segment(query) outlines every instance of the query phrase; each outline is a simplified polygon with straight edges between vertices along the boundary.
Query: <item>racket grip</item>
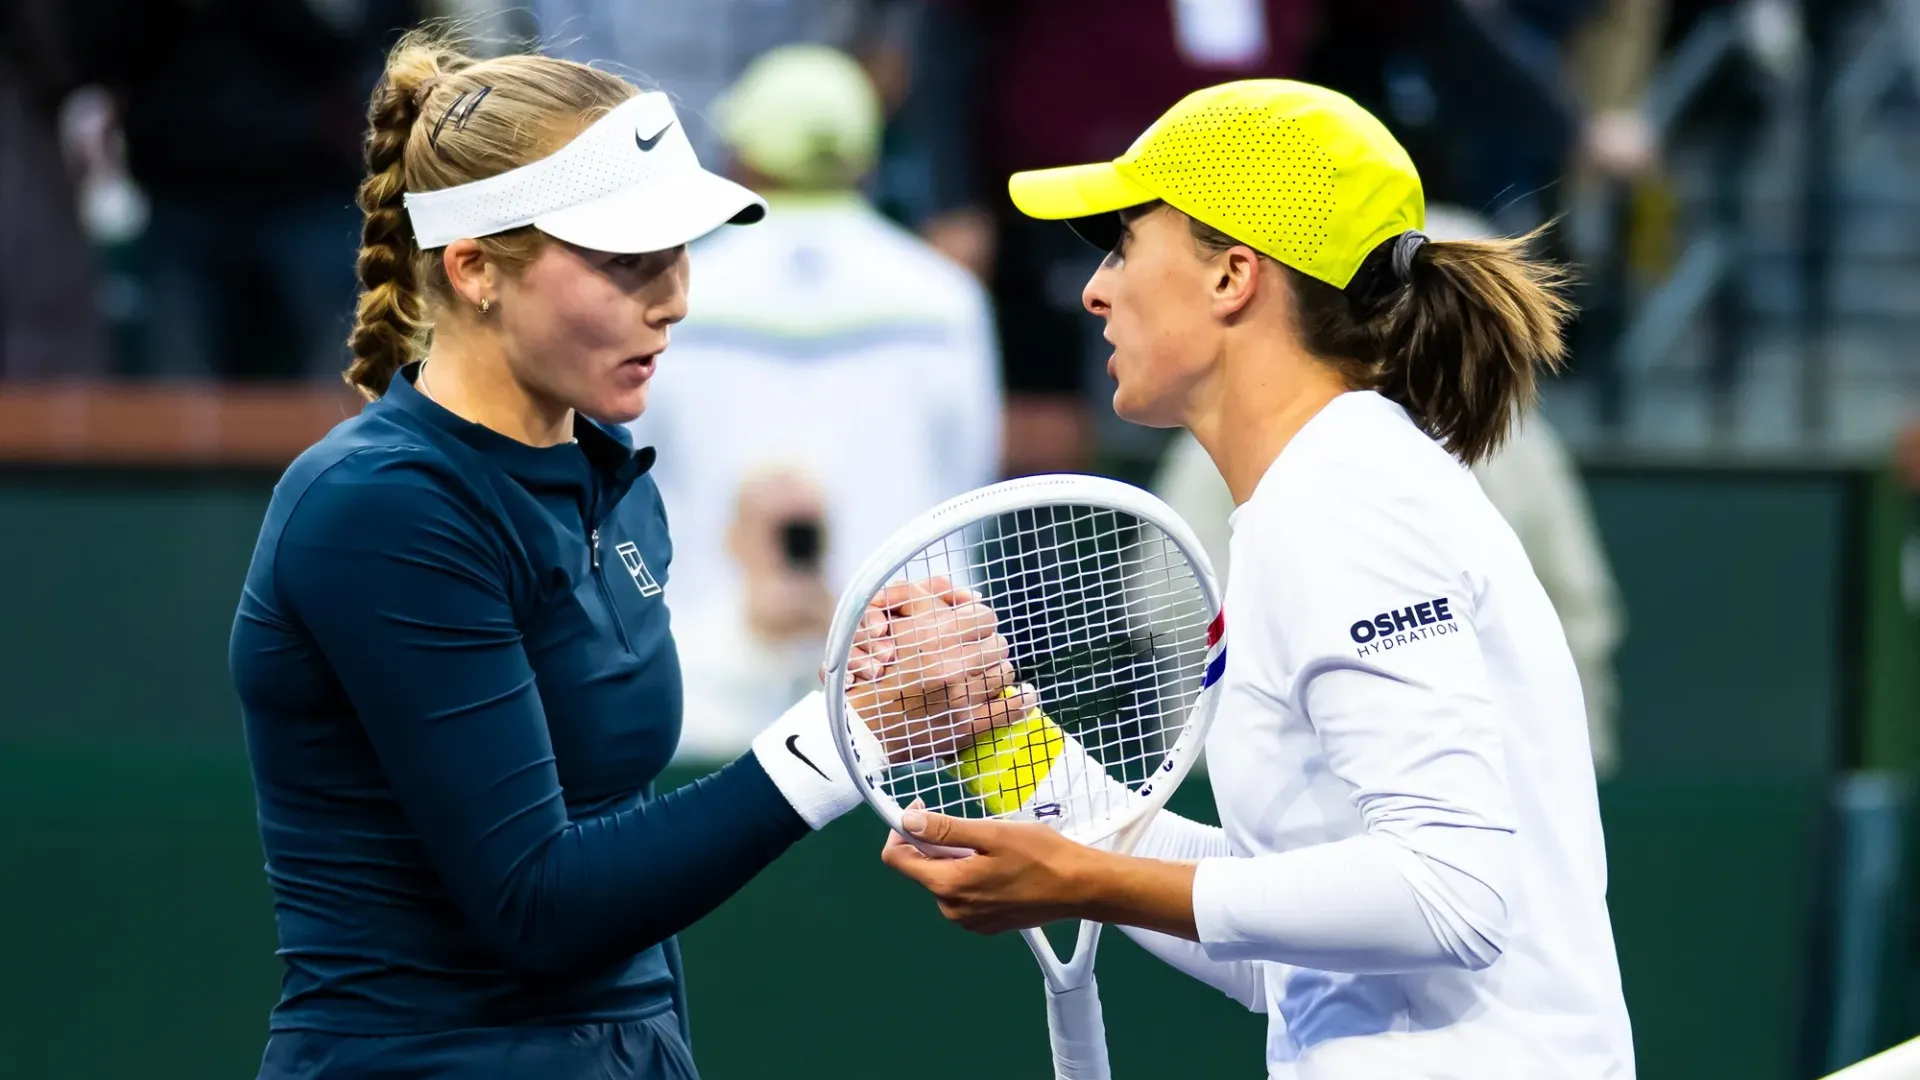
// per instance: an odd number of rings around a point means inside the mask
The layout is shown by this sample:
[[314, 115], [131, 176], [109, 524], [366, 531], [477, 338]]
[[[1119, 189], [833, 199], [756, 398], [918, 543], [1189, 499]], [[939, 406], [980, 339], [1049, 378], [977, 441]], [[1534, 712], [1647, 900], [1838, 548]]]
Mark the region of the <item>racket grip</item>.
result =
[[1110, 1080], [1111, 1076], [1101, 1005], [1096, 980], [1090, 976], [1084, 985], [1059, 992], [1046, 985], [1048, 1020], [1056, 1080]]

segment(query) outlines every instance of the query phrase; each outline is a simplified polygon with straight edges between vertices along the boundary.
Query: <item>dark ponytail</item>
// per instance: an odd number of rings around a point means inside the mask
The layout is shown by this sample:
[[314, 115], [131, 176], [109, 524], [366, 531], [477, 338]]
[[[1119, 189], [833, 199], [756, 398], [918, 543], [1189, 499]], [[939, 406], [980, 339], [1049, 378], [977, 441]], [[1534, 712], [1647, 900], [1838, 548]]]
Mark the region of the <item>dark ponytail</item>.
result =
[[[1516, 418], [1536, 400], [1539, 370], [1559, 371], [1566, 353], [1561, 329], [1574, 310], [1564, 293], [1569, 278], [1561, 266], [1529, 258], [1528, 250], [1541, 237], [1539, 230], [1522, 238], [1430, 242], [1416, 232], [1390, 238], [1372, 251], [1345, 291], [1288, 267], [1301, 340], [1309, 352], [1339, 366], [1355, 389], [1372, 389], [1403, 406], [1423, 431], [1468, 465], [1485, 459], [1504, 442]], [[1194, 238], [1206, 249], [1222, 252], [1237, 242], [1190, 217]]]

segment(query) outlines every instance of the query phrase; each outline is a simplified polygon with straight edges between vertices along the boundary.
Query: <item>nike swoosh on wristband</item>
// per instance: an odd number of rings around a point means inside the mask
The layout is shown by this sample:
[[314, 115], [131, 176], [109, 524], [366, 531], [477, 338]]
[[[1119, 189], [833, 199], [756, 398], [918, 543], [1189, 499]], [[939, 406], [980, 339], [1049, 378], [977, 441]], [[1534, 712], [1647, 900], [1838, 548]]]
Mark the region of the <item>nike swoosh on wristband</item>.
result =
[[665, 134], [673, 125], [673, 121], [669, 121], [669, 123], [663, 127], [650, 138], [642, 138], [637, 130], [635, 134], [636, 143], [642, 152], [649, 152], [658, 144]]
[[825, 780], [831, 781], [829, 777], [803, 753], [799, 749], [796, 744], [799, 734], [788, 735], [785, 741], [786, 748], [797, 758]]

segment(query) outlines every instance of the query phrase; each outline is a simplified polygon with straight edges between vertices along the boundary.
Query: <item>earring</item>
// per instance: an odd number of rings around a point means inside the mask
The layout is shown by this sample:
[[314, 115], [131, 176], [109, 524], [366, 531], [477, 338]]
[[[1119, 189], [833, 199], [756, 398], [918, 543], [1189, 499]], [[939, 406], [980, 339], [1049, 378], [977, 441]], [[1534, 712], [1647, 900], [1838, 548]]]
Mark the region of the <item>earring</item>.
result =
[[478, 305], [477, 310], [483, 316], [489, 313], [492, 303], [491, 298], [483, 298]]

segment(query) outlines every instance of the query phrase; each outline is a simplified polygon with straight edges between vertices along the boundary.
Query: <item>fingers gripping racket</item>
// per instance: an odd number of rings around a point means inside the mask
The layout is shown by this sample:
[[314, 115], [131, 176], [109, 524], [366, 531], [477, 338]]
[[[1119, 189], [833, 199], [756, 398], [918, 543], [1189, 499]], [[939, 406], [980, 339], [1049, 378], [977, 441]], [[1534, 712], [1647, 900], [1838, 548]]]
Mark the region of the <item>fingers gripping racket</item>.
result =
[[[1214, 711], [1214, 688], [1225, 660], [1218, 585], [1193, 531], [1160, 500], [1123, 482], [1078, 475], [1030, 477], [987, 487], [953, 499], [906, 525], [866, 561], [840, 599], [828, 640], [825, 664], [829, 713], [840, 753], [866, 800], [893, 829], [931, 855], [964, 855], [968, 852], [934, 849], [901, 830], [902, 811], [917, 801], [943, 815], [1041, 821], [1082, 843], [1129, 853], [1195, 761]], [[996, 680], [976, 685], [976, 692], [922, 696], [916, 709], [861, 716], [849, 700], [851, 652], [871, 602], [892, 584], [941, 577], [969, 590], [990, 608], [1007, 657]], [[1101, 1008], [1093, 968], [1101, 926], [1083, 921], [1071, 957], [1062, 961], [1041, 929], [1022, 932], [1043, 971], [1056, 1077], [1062, 1080], [1106, 1080], [1110, 1077]], [[887, 677], [907, 682], [945, 678], [980, 654], [978, 630], [972, 639], [935, 640], [892, 659]], [[851, 725], [866, 723], [889, 749], [886, 763], [862, 762]]]

